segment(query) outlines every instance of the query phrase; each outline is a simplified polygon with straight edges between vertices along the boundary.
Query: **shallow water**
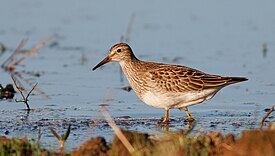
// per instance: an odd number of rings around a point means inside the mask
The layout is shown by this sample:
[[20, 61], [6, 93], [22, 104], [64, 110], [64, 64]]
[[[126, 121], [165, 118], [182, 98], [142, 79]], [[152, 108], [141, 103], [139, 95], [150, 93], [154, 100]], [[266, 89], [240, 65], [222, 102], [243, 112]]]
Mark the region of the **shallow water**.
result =
[[[44, 1], [33, 2], [27, 0], [19, 2], [9, 1], [2, 2], [0, 6], [1, 25], [0, 30], [0, 40], [8, 49], [0, 58], [1, 63], [10, 55], [24, 37], [29, 39], [24, 49], [30, 49], [47, 37], [57, 35], [57, 39], [49, 43], [39, 51], [38, 55], [28, 58], [16, 67], [16, 71], [33, 71], [41, 73], [41, 77], [35, 77], [23, 74], [24, 79], [30, 80], [33, 84], [38, 82], [38, 88], [50, 96], [50, 100], [35, 92], [30, 98], [30, 106], [35, 110], [27, 114], [24, 104], [6, 100], [0, 101], [0, 135], [11, 137], [21, 137], [26, 136], [36, 139], [38, 128], [41, 128], [42, 135], [41, 140], [43, 146], [52, 149], [56, 149], [58, 144], [47, 128], [53, 126], [60, 134], [65, 131], [70, 122], [72, 126], [72, 131], [65, 148], [71, 150], [76, 148], [79, 144], [94, 136], [105, 136], [109, 142], [113, 136], [113, 132], [99, 113], [100, 105], [109, 93], [111, 94], [108, 111], [118, 124], [122, 128], [155, 134], [160, 134], [166, 131], [166, 128], [160, 128], [158, 122], [164, 115], [164, 110], [151, 107], [146, 105], [139, 100], [133, 91], [127, 92], [120, 88], [129, 85], [124, 77], [124, 82], [120, 82], [119, 66], [115, 63], [108, 64], [92, 73], [91, 68], [105, 57], [109, 48], [120, 40], [121, 36], [126, 33], [129, 21], [133, 16], [133, 23], [130, 35], [130, 44], [137, 57], [144, 60], [178, 64], [189, 66], [209, 73], [234, 76], [245, 76], [250, 80], [224, 88], [211, 100], [189, 108], [194, 117], [198, 120], [193, 132], [204, 131], [221, 131], [225, 133], [239, 134], [241, 130], [257, 128], [265, 112], [264, 110], [274, 104], [275, 86], [274, 77], [275, 39], [274, 35], [275, 20], [274, 1], [269, 0], [265, 1], [248, 0], [242, 1], [182, 1], [164, 2], [146, 1], [122, 1], [118, 3], [106, 1], [97, 2], [88, 0], [79, 2], [65, 0], [52, 2]], [[172, 119], [169, 130], [187, 129], [187, 125], [184, 121], [185, 113], [178, 110], [171, 110], [170, 114]], [[3, 86], [12, 82], [9, 74], [1, 69], [0, 74], [0, 82]], [[266, 56], [262, 53], [266, 43]], [[16, 98], [21, 99], [20, 95], [16, 93]], [[268, 118], [270, 122], [274, 118]], [[24, 84], [29, 89], [28, 85]]]

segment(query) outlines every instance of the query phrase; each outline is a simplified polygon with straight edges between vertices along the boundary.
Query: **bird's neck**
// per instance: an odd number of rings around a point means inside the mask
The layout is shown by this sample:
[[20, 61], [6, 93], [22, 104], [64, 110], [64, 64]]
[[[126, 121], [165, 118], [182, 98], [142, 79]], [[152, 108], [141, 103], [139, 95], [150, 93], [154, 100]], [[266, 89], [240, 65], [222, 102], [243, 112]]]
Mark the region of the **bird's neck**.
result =
[[133, 89], [140, 98], [141, 98], [142, 94], [141, 88], [143, 87], [138, 87], [141, 82], [140, 79], [140, 74], [139, 74], [142, 69], [140, 65], [140, 64], [144, 63], [136, 58], [132, 58], [132, 59], [127, 61], [121, 62], [119, 62], [120, 65], [129, 83], [132, 87]]
[[119, 63], [126, 77], [129, 79], [129, 75], [130, 77], [137, 74], [137, 71], [139, 71], [139, 66], [140, 68], [139, 64], [143, 61], [141, 61], [135, 57], [132, 57], [123, 61], [120, 61]]
[[123, 70], [125, 70], [123, 68], [131, 69], [134, 68], [135, 64], [141, 61], [138, 59], [133, 55], [134, 56], [127, 58], [129, 59], [125, 59], [121, 61], [119, 61], [119, 63]]

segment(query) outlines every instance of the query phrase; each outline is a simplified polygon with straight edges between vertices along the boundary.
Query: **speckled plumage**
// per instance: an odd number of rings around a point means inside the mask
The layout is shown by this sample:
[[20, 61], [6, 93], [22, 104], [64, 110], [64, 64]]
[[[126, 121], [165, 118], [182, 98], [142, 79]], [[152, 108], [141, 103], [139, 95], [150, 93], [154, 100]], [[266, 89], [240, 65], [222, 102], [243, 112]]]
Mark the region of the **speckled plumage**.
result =
[[172, 108], [177, 108], [185, 110], [190, 120], [192, 117], [188, 111], [187, 107], [196, 104], [200, 103], [206, 100], [210, 99], [222, 88], [228, 85], [248, 80], [246, 78], [238, 77], [227, 77], [215, 75], [207, 74], [198, 70], [183, 66], [151, 62], [142, 61], [136, 58], [131, 49], [130, 46], [124, 43], [120, 43], [115, 45], [110, 49], [109, 54], [106, 58], [93, 68], [93, 70], [106, 63], [112, 61], [117, 61], [120, 65], [130, 84], [140, 99], [145, 103], [152, 106], [160, 108], [164, 108], [166, 111], [166, 115], [164, 119], [164, 123], [168, 121], [168, 110]]

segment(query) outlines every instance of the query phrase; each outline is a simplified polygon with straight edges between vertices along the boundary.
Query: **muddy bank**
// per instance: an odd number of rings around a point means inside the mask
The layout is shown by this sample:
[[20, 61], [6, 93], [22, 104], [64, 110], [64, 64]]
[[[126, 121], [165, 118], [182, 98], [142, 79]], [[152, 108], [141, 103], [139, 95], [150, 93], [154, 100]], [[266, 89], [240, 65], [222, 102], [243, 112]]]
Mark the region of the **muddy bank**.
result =
[[[123, 131], [123, 135], [126, 137], [130, 144], [131, 148], [125, 146], [125, 142], [121, 142], [116, 135], [112, 142], [113, 143], [107, 143], [103, 137], [92, 138], [78, 147], [77, 149], [67, 155], [79, 156], [85, 155], [89, 156], [94, 155], [135, 155], [227, 155], [275, 155], [275, 130], [259, 130], [243, 131], [240, 137], [236, 139], [234, 135], [231, 134], [223, 135], [219, 132], [213, 132], [206, 134], [189, 135], [187, 131], [181, 131], [173, 133], [169, 133], [160, 135], [149, 135], [146, 133], [142, 133], [131, 131]], [[40, 149], [38, 141], [29, 141], [25, 138], [21, 139], [8, 139], [5, 137], [0, 137], [0, 155], [14, 154], [23, 155], [62, 155], [67, 152], [61, 151], [51, 151]]]
[[[234, 135], [230, 134], [224, 136], [218, 132], [212, 132], [206, 135], [200, 135], [191, 137], [182, 132], [157, 136], [151, 136], [147, 134], [127, 131], [123, 131], [123, 133], [128, 139], [135, 151], [131, 154], [138, 155], [275, 155], [275, 130], [268, 131], [256, 130], [252, 131], [244, 131], [239, 139], [235, 139]], [[93, 138], [85, 143], [72, 153], [72, 155], [131, 155], [129, 152], [121, 142], [116, 135], [111, 145], [107, 145], [103, 138]]]

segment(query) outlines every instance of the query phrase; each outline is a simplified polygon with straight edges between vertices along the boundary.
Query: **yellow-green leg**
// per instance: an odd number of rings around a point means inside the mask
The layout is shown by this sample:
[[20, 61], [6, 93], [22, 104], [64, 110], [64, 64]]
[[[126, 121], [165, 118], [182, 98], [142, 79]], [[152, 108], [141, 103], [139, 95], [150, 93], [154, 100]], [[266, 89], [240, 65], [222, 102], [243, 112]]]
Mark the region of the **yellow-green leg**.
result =
[[165, 116], [163, 120], [164, 123], [168, 123], [169, 121], [169, 109], [165, 109]]
[[194, 121], [194, 119], [191, 115], [190, 112], [189, 112], [187, 107], [186, 107], [184, 108], [183, 108], [185, 112], [188, 117], [188, 121]]

